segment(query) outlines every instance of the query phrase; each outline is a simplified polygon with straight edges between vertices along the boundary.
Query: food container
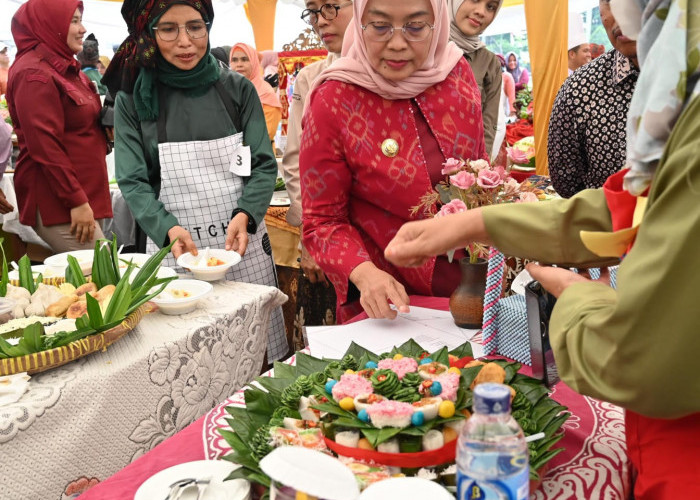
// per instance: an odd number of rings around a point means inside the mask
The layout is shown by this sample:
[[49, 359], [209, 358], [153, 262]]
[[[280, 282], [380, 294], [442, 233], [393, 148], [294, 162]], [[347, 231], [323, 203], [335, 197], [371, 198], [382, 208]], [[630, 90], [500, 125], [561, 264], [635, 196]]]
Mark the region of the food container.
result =
[[156, 304], [161, 312], [168, 315], [175, 315], [184, 314], [190, 312], [196, 308], [199, 301], [211, 292], [213, 288], [211, 284], [197, 280], [189, 280], [179, 279], [169, 283], [163, 291], [159, 295], [152, 299], [152, 302]]
[[[178, 265], [192, 272], [195, 278], [199, 280], [210, 281], [216, 281], [224, 278], [228, 270], [233, 266], [238, 264], [241, 260], [241, 256], [238, 252], [219, 249], [211, 249], [207, 251], [200, 251], [196, 257], [189, 252], [181, 255], [177, 260]], [[220, 264], [214, 265], [209, 260], [222, 262]]]
[[270, 500], [283, 500], [303, 498], [322, 500], [356, 500], [359, 494], [357, 483], [351, 470], [344, 465], [338, 460], [322, 452], [295, 446], [285, 446], [273, 450], [260, 461], [260, 467], [272, 480], [270, 492]]

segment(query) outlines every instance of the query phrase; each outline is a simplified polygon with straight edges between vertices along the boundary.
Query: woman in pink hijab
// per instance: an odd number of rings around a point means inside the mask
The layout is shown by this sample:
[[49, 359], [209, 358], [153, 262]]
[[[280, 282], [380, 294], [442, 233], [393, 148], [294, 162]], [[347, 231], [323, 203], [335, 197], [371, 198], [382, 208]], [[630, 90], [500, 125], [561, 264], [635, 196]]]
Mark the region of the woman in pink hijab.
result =
[[243, 43], [238, 43], [231, 49], [230, 56], [230, 65], [231, 69], [241, 74], [251, 81], [254, 85], [260, 98], [265, 116], [268, 133], [271, 141], [274, 140], [278, 125], [281, 119], [281, 105], [278, 97], [273, 89], [263, 78], [263, 73], [258, 52], [252, 47]]
[[445, 0], [355, 0], [354, 17], [346, 31], [341, 58], [321, 74], [314, 84], [304, 118], [300, 160], [303, 215], [303, 242], [334, 285], [337, 293], [338, 320], [343, 321], [364, 309], [371, 318], [394, 318], [397, 312], [388, 306], [392, 303], [401, 311], [408, 310], [409, 294], [449, 296], [457, 285], [460, 277], [456, 260], [451, 264], [442, 258], [433, 259], [418, 269], [398, 269], [383, 258], [383, 250], [402, 223], [423, 217], [410, 211], [436, 183], [443, 179], [442, 165], [448, 158], [485, 159], [481, 98], [472, 71], [456, 45], [448, 40], [450, 25]]

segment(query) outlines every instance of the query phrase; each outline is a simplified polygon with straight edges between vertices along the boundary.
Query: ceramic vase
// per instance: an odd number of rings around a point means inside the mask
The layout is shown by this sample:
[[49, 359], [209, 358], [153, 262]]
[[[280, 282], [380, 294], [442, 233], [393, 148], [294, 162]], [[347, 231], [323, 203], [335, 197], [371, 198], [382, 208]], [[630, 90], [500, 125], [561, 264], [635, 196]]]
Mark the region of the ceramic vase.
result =
[[485, 290], [488, 265], [487, 259], [477, 259], [476, 263], [471, 263], [469, 258], [463, 258], [459, 261], [461, 272], [461, 281], [459, 285], [452, 294], [449, 301], [449, 308], [456, 325], [462, 328], [473, 329], [479, 329], [482, 327]]

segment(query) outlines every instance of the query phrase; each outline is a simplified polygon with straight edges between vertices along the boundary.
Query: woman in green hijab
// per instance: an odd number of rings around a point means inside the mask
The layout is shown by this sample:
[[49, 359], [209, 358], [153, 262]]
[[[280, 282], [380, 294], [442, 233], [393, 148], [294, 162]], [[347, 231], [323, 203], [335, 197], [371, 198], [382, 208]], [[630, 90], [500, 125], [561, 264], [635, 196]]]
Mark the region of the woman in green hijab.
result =
[[[220, 66], [210, 52], [209, 33], [214, 13], [210, 0], [126, 0], [122, 9], [130, 34], [117, 52], [103, 79], [115, 99], [115, 160], [117, 181], [131, 212], [148, 239], [146, 247], [149, 254], [178, 238], [166, 265], [173, 265], [180, 254], [206, 247], [234, 250], [245, 256], [241, 263], [230, 270], [226, 279], [275, 286], [276, 278], [264, 217], [272, 195], [277, 173], [277, 164], [269, 142], [262, 108], [254, 86], [245, 78]], [[277, 360], [288, 352], [281, 313], [279, 309], [274, 315], [269, 340], [268, 361]]]

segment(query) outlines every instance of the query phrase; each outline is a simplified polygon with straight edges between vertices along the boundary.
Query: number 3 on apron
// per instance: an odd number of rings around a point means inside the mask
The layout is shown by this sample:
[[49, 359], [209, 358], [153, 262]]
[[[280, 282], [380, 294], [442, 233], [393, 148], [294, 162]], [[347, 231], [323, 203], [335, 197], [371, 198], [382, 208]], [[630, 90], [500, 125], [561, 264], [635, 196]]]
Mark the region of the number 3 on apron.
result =
[[[240, 174], [245, 172], [246, 161], [241, 133], [213, 140], [180, 142], [167, 142], [164, 113], [161, 112], [158, 121], [158, 145], [161, 179], [160, 199], [167, 211], [176, 217], [180, 225], [189, 231], [198, 249], [210, 248], [224, 248], [227, 229], [233, 209], [243, 192], [244, 184]], [[241, 262], [227, 271], [226, 280], [237, 281], [278, 287], [273, 258], [264, 220], [258, 225], [256, 234], [249, 234], [248, 248]], [[268, 361], [279, 360], [288, 350], [281, 308], [276, 308], [272, 315], [268, 340]], [[147, 242], [147, 253], [155, 253], [159, 247], [149, 238]], [[234, 154], [242, 154], [241, 167], [237, 166], [238, 176], [230, 171], [238, 161]], [[164, 261], [164, 265], [176, 267], [175, 260], [170, 253]], [[247, 175], [250, 175], [250, 151], [248, 147]]]

